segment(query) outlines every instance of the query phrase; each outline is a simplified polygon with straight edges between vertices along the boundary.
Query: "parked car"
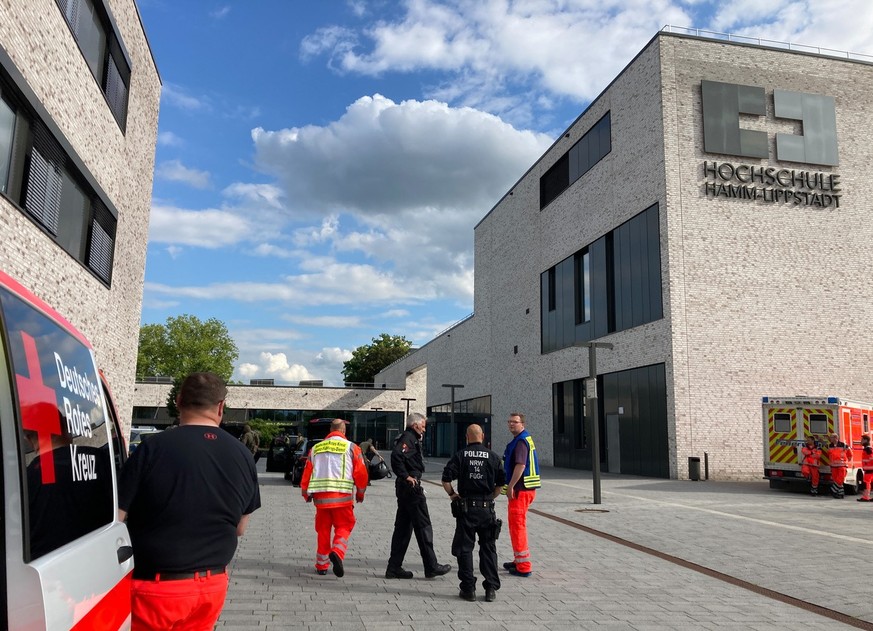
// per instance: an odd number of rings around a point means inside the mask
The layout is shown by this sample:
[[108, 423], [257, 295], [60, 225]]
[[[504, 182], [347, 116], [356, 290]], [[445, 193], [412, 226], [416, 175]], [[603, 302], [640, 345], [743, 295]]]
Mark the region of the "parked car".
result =
[[289, 456], [292, 452], [298, 441], [298, 437], [294, 435], [281, 435], [274, 438], [267, 451], [266, 464], [266, 472], [284, 472], [288, 470]]
[[130, 440], [128, 446], [128, 453], [132, 454], [141, 443], [149, 436], [163, 431], [153, 427], [135, 427], [131, 429]]
[[294, 452], [290, 461], [290, 466], [285, 475], [285, 480], [290, 480], [293, 486], [300, 486], [302, 479], [304, 469], [309, 457], [309, 453], [312, 447], [324, 439], [306, 439]]

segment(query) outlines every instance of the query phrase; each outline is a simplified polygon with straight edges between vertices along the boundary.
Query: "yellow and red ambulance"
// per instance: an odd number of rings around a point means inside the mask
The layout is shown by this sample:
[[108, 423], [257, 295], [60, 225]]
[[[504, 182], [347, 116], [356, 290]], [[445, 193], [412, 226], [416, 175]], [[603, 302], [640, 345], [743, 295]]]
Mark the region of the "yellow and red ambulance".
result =
[[105, 380], [97, 368], [93, 349], [87, 339], [58, 313], [6, 274], [0, 271], [0, 447], [2, 451], [2, 537], [0, 543], [5, 564], [0, 583], [0, 627], [11, 630], [113, 630], [130, 628], [130, 585], [133, 562], [130, 538], [125, 524], [117, 520], [117, 478], [125, 453], [118, 419]]
[[854, 493], [863, 488], [863, 472], [860, 467], [861, 461], [861, 436], [870, 431], [870, 423], [873, 416], [873, 405], [831, 396], [795, 396], [791, 397], [762, 397], [764, 463], [764, 478], [769, 479], [771, 488], [781, 487], [790, 482], [800, 482], [804, 480], [801, 471], [802, 456], [801, 449], [807, 437], [811, 435], [823, 450], [820, 469], [821, 473], [820, 485], [830, 483], [830, 468], [826, 450], [829, 433], [836, 433], [841, 441], [853, 449], [853, 458], [848, 467], [845, 483], [847, 493]]

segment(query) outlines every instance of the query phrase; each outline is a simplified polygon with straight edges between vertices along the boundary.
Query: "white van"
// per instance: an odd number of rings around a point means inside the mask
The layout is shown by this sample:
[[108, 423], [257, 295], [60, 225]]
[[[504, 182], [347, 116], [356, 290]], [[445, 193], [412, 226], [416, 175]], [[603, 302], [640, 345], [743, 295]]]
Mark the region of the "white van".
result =
[[68, 321], [0, 270], [0, 448], [2, 452], [2, 550], [5, 566], [0, 582], [0, 626], [10, 630], [113, 630], [130, 628], [130, 586], [133, 563], [131, 543], [126, 526], [117, 520], [117, 476], [126, 453], [109, 390], [96, 366], [92, 346]]

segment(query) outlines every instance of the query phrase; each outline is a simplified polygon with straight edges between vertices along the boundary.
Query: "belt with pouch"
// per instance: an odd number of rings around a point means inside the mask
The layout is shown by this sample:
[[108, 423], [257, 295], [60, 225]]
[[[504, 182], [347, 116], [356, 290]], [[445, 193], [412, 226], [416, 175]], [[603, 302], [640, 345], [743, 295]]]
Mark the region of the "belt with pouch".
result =
[[167, 581], [184, 580], [196, 578], [206, 578], [213, 575], [217, 575], [226, 574], [227, 570], [226, 566], [221, 566], [190, 572], [138, 572], [135, 568], [133, 572], [133, 578], [137, 580], [156, 581], [154, 582]]
[[462, 502], [469, 508], [494, 508], [494, 500], [490, 499], [476, 498], [462, 498]]

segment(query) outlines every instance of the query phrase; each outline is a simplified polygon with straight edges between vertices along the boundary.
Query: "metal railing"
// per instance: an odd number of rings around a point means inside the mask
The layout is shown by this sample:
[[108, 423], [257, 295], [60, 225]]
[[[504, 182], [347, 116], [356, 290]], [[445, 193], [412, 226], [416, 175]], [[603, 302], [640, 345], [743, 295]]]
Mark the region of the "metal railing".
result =
[[660, 30], [667, 32], [688, 35], [696, 37], [739, 43], [750, 44], [766, 47], [815, 54], [823, 56], [840, 58], [868, 63], [873, 63], [873, 55], [869, 55], [813, 46], [734, 34], [687, 27], [680, 27], [672, 25], [666, 25]]

